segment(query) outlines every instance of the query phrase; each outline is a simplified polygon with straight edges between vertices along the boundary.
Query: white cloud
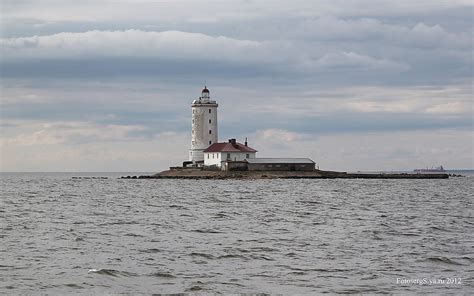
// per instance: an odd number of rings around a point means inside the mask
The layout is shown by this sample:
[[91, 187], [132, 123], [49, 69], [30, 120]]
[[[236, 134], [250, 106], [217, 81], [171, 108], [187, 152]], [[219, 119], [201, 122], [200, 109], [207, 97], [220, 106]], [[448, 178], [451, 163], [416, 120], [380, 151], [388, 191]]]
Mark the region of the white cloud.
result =
[[26, 59], [30, 58], [39, 59], [75, 59], [101, 57], [119, 57], [142, 58], [158, 57], [163, 58], [217, 60], [225, 59], [230, 61], [241, 60], [243, 55], [249, 60], [256, 60], [265, 57], [265, 48], [263, 44], [255, 41], [233, 39], [222, 36], [214, 37], [202, 34], [175, 31], [155, 32], [149, 32], [138, 30], [114, 31], [97, 31], [78, 33], [61, 33], [52, 35], [1, 39], [0, 43], [5, 59]]
[[285, 142], [290, 142], [292, 141], [304, 139], [306, 137], [302, 134], [301, 134], [280, 129], [268, 129], [264, 130], [258, 130], [255, 135], [255, 137], [264, 141], [272, 141], [280, 143]]
[[417, 102], [416, 100], [401, 100], [397, 101], [364, 101], [350, 102], [347, 104], [347, 108], [354, 111], [366, 113], [393, 112], [396, 113], [404, 113], [411, 112], [415, 111]]
[[[283, 87], [271, 90], [255, 88], [251, 90], [234, 88], [225, 89], [224, 93], [229, 94], [229, 99], [233, 100], [236, 107], [227, 111], [226, 118], [231, 117], [237, 122], [242, 114], [239, 108], [245, 108], [246, 112], [259, 116], [268, 115], [284, 117], [288, 116], [295, 117], [320, 116], [336, 117], [350, 114], [354, 115], [362, 113], [392, 113], [417, 114], [430, 113], [438, 116], [447, 115], [469, 116], [472, 112], [473, 105], [470, 85], [460, 84], [461, 85], [438, 86], [413, 86], [409, 87], [399, 86], [355, 86], [332, 88], [305, 88]], [[253, 98], [261, 98], [257, 101]], [[224, 104], [221, 108], [227, 108]]]
[[4, 57], [8, 60], [22, 61], [51, 59], [56, 60], [66, 59], [73, 60], [101, 58], [110, 58], [153, 59], [210, 62], [233, 63], [237, 65], [245, 64], [251, 66], [259, 65], [267, 67], [267, 71], [277, 70], [282, 73], [309, 73], [331, 69], [345, 69], [396, 72], [402, 72], [410, 69], [409, 65], [405, 62], [375, 57], [350, 51], [344, 52], [333, 50], [327, 53], [323, 52], [312, 52], [311, 48], [306, 48], [307, 52], [287, 42], [262, 42], [247, 40], [239, 40], [222, 36], [215, 37], [202, 34], [176, 31], [152, 32], [137, 30], [125, 31], [90, 31], [82, 33], [62, 33], [51, 35], [1, 39], [0, 44]]
[[405, 71], [411, 68], [409, 65], [405, 63], [386, 59], [379, 59], [365, 55], [358, 54], [353, 52], [335, 52], [333, 53], [329, 53], [318, 59], [314, 64], [315, 66], [323, 69], [338, 68], [350, 68], [372, 70], [388, 70]]
[[290, 30], [292, 36], [300, 36], [303, 38], [311, 38], [314, 40], [323, 40], [355, 41], [373, 44], [376, 42], [381, 43], [385, 46], [390, 46], [394, 47], [407, 46], [425, 48], [440, 48], [465, 49], [471, 47], [471, 36], [470, 32], [448, 32], [440, 24], [429, 25], [419, 22], [411, 26], [387, 23], [375, 18], [367, 18], [345, 19], [330, 15], [312, 19], [307, 19], [301, 22], [296, 28], [297, 31]]
[[143, 131], [146, 127], [135, 125], [100, 125], [88, 122], [44, 122], [42, 123], [32, 122], [30, 123], [22, 123], [21, 126], [16, 125], [16, 130], [14, 134], [10, 134], [4, 133], [0, 139], [2, 145], [30, 146], [39, 145], [70, 144], [68, 145], [80, 144], [90, 142], [117, 141], [124, 141], [133, 139], [130, 133], [139, 131]]
[[46, 145], [59, 144], [65, 142], [62, 136], [53, 135], [49, 134], [46, 130], [42, 129], [42, 130], [35, 131], [30, 134], [20, 134], [14, 137], [10, 138], [5, 138], [7, 139], [1, 138], [0, 141], [1, 145], [8, 145], [25, 146], [42, 145]]
[[[409, 170], [421, 167], [427, 167], [442, 165], [449, 169], [474, 167], [474, 160], [472, 156], [473, 144], [471, 140], [474, 136], [473, 131], [446, 130], [439, 130], [435, 132], [418, 131], [357, 133], [323, 134], [297, 134], [287, 131], [271, 132], [272, 137], [262, 138], [260, 131], [250, 137], [252, 147], [258, 150], [258, 157], [308, 157], [314, 160], [323, 170], [359, 171], [384, 170]], [[291, 141], [280, 140], [279, 135], [288, 133], [292, 135]]]
[[436, 114], [441, 119], [445, 118], [444, 115], [449, 116], [453, 115], [464, 116], [472, 113], [473, 104], [468, 85], [453, 85], [446, 87], [421, 87], [399, 88], [359, 87], [353, 88], [354, 97], [350, 99], [345, 100], [344, 109], [346, 110], [367, 113], [395, 113], [418, 114]]
[[469, 113], [473, 111], [474, 104], [471, 100], [471, 102], [451, 102], [436, 104], [425, 109], [425, 112], [428, 113], [437, 115], [450, 114], [456, 114]]
[[155, 134], [152, 138], [132, 137], [128, 133], [143, 130], [141, 126], [109, 125], [102, 125], [85, 122], [53, 122], [10, 121], [11, 127], [3, 127], [0, 142], [0, 171], [147, 171], [151, 172], [163, 170], [170, 166], [179, 164], [187, 158], [188, 133], [165, 132]]

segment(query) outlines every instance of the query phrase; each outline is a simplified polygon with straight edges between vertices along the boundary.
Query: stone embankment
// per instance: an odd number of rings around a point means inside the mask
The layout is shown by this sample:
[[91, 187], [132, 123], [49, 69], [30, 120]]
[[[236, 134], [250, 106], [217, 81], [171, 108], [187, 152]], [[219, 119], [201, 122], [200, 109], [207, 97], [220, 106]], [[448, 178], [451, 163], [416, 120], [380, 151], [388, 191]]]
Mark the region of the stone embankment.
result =
[[192, 169], [168, 170], [152, 175], [121, 177], [124, 179], [334, 179], [338, 178], [345, 179], [447, 179], [450, 175], [443, 173], [351, 173], [319, 170], [311, 171], [240, 171], [230, 172], [214, 170], [203, 170], [196, 168]]

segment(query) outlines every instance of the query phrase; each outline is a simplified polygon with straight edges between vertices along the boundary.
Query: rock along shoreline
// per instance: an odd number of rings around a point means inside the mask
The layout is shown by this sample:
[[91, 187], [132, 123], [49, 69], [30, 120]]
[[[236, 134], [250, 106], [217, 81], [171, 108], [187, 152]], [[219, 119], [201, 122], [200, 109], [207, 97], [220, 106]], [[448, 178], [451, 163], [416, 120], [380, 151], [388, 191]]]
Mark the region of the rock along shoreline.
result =
[[229, 172], [225, 171], [216, 171], [196, 169], [184, 169], [182, 170], [167, 170], [153, 175], [127, 176], [121, 177], [121, 179], [446, 179], [451, 176], [446, 173], [353, 173], [317, 170], [313, 171], [233, 171]]

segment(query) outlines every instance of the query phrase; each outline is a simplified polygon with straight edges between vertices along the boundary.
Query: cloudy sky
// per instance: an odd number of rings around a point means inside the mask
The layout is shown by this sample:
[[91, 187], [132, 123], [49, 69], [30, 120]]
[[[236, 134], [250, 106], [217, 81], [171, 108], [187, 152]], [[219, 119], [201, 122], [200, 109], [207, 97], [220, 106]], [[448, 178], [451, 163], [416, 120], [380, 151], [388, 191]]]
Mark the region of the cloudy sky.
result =
[[291, 0], [82, 0], [1, 0], [1, 171], [158, 171], [187, 160], [191, 130], [190, 102], [199, 96], [204, 83], [211, 89], [211, 97], [219, 102], [219, 137], [222, 142], [231, 137], [242, 141], [246, 136], [260, 157], [311, 157], [322, 169], [345, 170], [402, 170], [443, 164], [446, 168], [473, 168], [473, 5], [471, 0]]

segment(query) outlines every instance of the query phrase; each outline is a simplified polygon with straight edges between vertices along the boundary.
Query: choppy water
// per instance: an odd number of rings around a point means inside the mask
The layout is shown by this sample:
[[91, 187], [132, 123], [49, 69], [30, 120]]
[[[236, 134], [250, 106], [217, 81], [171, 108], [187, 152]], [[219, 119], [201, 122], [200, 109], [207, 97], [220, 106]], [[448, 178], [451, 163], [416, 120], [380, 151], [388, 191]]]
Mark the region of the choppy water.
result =
[[[439, 180], [128, 180], [115, 179], [123, 174], [95, 174], [109, 179], [72, 179], [73, 176], [95, 176], [91, 174], [2, 174], [0, 208], [0, 294], [42, 293], [59, 294], [220, 293], [314, 294], [323, 292], [336, 293], [400, 293], [413, 292], [467, 294], [474, 291], [473, 186], [474, 177]], [[403, 281], [419, 279], [419, 283], [408, 283]], [[446, 280], [443, 284], [431, 280]]]

